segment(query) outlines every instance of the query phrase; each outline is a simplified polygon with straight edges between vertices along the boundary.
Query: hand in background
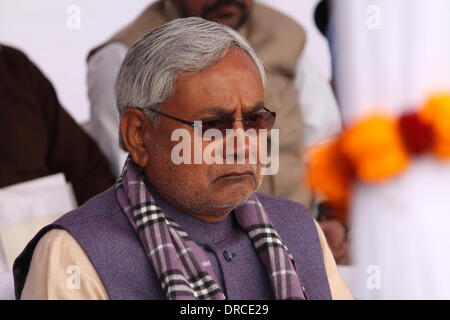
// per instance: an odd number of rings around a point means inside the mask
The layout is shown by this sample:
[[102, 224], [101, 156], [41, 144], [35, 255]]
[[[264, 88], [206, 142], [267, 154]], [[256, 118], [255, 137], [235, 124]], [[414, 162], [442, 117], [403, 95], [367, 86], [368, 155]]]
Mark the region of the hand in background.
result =
[[319, 224], [323, 231], [337, 264], [348, 264], [349, 260], [349, 247], [347, 239], [347, 231], [345, 227], [342, 223], [335, 219], [329, 219], [331, 220], [320, 221]]

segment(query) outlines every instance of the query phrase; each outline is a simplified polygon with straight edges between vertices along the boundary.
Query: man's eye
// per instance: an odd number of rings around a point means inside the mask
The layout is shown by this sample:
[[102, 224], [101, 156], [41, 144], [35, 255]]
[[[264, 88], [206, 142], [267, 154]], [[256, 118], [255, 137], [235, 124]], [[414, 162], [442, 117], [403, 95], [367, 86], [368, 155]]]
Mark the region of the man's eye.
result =
[[257, 114], [248, 115], [246, 118], [247, 121], [258, 121], [262, 118], [262, 114], [261, 114], [255, 113]]
[[206, 120], [202, 121], [203, 126], [210, 127], [215, 127], [219, 126], [223, 124], [223, 120], [221, 119], [209, 119], [211, 120]]

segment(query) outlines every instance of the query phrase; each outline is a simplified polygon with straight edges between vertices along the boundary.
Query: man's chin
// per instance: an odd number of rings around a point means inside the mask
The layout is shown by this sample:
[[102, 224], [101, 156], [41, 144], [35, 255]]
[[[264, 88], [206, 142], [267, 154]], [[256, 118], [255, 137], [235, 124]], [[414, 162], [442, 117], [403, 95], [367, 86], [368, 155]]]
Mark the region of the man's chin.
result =
[[211, 184], [210, 189], [211, 193], [219, 196], [222, 195], [229, 195], [241, 193], [252, 193], [257, 189], [258, 185], [256, 177], [252, 174], [245, 174], [241, 175], [235, 175], [225, 176], [218, 178]]
[[216, 192], [211, 195], [211, 199], [210, 203], [212, 207], [219, 209], [227, 209], [231, 210], [247, 201], [255, 191], [256, 189], [254, 184], [249, 185], [245, 186], [245, 185], [236, 184], [236, 185], [229, 186], [220, 192]]

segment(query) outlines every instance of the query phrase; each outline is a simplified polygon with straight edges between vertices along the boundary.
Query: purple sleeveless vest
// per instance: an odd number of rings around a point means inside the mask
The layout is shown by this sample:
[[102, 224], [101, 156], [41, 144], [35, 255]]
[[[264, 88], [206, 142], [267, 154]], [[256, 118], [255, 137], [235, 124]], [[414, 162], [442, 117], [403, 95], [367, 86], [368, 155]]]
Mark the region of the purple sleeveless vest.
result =
[[[116, 200], [115, 186], [93, 198], [79, 208], [66, 214], [52, 224], [45, 227], [31, 240], [15, 262], [13, 268], [16, 298], [20, 298], [25, 283], [34, 249], [42, 236], [48, 231], [54, 228], [65, 229], [71, 234], [84, 250], [95, 268], [105, 287], [111, 299], [161, 300], [165, 298], [158, 279], [136, 233]], [[297, 271], [306, 290], [308, 299], [331, 299], [331, 294], [323, 261], [323, 257], [319, 239], [314, 223], [306, 208], [295, 202], [263, 194], [258, 193], [258, 198], [266, 210], [273, 225], [292, 254], [296, 262]], [[234, 299], [231, 294], [228, 299]]]

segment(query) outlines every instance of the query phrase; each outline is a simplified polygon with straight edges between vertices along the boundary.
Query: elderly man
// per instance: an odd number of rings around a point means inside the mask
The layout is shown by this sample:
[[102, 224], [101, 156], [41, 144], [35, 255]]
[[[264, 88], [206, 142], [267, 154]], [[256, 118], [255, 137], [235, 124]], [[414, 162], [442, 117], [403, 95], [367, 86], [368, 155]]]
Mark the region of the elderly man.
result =
[[[129, 157], [115, 186], [40, 231], [16, 260], [14, 268], [17, 298], [30, 299], [252, 299], [343, 299], [352, 297], [340, 276], [323, 234], [303, 206], [295, 202], [255, 192], [262, 181], [263, 163], [235, 162], [176, 164], [172, 154], [177, 142], [172, 140], [174, 131], [181, 130], [195, 136], [197, 130], [214, 129], [216, 133], [226, 132], [226, 136], [212, 141], [202, 141], [200, 149], [204, 151], [213, 143], [226, 144], [230, 131], [272, 129], [276, 115], [264, 103], [264, 69], [246, 40], [230, 28], [201, 18], [186, 18], [170, 22], [148, 34], [132, 46], [122, 65], [115, 88], [118, 107], [121, 116], [120, 131], [122, 144], [129, 153]], [[245, 139], [246, 143], [227, 149], [220, 155], [225, 159], [235, 159], [241, 156], [248, 158], [250, 143], [258, 134]]]
[[264, 192], [297, 201], [308, 207], [312, 204], [312, 199], [309, 191], [302, 178], [304, 171], [301, 159], [302, 146], [311, 144], [339, 131], [341, 126], [338, 108], [329, 84], [320, 74], [311, 59], [303, 54], [306, 38], [303, 28], [292, 19], [273, 9], [251, 0], [158, 0], [146, 8], [139, 17], [103, 44], [91, 51], [88, 58], [88, 89], [91, 111], [93, 137], [107, 156], [114, 172], [119, 174], [127, 154], [119, 147], [117, 129], [119, 118], [112, 109], [115, 105], [113, 90], [114, 82], [123, 59], [129, 47], [145, 34], [167, 22], [180, 17], [197, 16], [226, 25], [237, 30], [247, 39], [263, 62], [268, 74], [268, 85], [265, 95], [266, 100], [278, 115], [277, 126], [280, 131], [280, 142], [282, 149], [280, 153], [280, 169], [277, 175], [267, 177], [261, 187]]
[[[119, 137], [117, 130], [119, 119], [117, 112], [113, 109], [116, 103], [113, 91], [114, 83], [121, 64], [129, 47], [145, 34], [167, 22], [180, 17], [199, 16], [209, 20], [224, 24], [238, 31], [247, 39], [261, 59], [267, 71], [267, 88], [265, 92], [265, 101], [277, 114], [276, 126], [280, 131], [280, 169], [277, 174], [265, 178], [261, 186], [260, 191], [302, 203], [310, 209], [315, 208], [315, 203], [322, 202], [311, 194], [305, 179], [305, 168], [302, 158], [303, 148], [340, 131], [341, 125], [339, 111], [329, 83], [320, 73], [311, 58], [304, 54], [306, 36], [303, 28], [292, 19], [278, 11], [252, 0], [158, 0], [147, 7], [137, 18], [107, 41], [90, 52], [88, 59], [88, 90], [91, 109], [92, 136], [108, 158], [112, 170], [119, 175], [127, 154], [119, 145]], [[318, 208], [320, 224], [324, 231], [333, 253], [338, 262], [346, 261], [347, 251], [345, 222], [332, 210], [323, 203]]]

